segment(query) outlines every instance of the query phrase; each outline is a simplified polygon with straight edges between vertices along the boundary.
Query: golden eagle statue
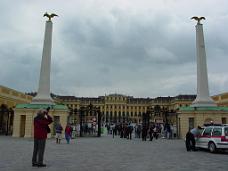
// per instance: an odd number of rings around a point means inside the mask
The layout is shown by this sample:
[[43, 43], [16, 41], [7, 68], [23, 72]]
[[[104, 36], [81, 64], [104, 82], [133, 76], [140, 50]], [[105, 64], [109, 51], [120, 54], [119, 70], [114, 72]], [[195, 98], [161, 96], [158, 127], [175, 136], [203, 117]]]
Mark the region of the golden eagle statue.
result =
[[51, 21], [51, 17], [52, 18], [56, 16], [57, 16], [59, 15], [52, 13], [53, 14], [48, 14], [47, 12], [42, 16], [45, 17], [45, 16], [48, 17], [49, 20], [47, 21]]
[[200, 21], [202, 20], [206, 20], [206, 18], [204, 17], [200, 17], [194, 16], [190, 19], [193, 19], [197, 21], [197, 24], [201, 24]]

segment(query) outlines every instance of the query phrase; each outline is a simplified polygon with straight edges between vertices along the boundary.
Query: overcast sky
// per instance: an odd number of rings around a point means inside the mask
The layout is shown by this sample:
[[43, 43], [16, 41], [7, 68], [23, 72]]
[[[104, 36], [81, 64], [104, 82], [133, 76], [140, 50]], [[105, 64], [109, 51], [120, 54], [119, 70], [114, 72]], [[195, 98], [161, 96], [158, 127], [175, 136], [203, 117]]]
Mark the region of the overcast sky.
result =
[[195, 36], [195, 21], [189, 19], [193, 16], [205, 16], [207, 20], [203, 21], [207, 60], [210, 95], [215, 95], [228, 91], [228, 23], [228, 0], [213, 0], [156, 0], [66, 0], [41, 0], [37, 1], [25, 0], [16, 1], [10, 0], [0, 0], [0, 9], [1, 22], [0, 31], [0, 84], [24, 92], [37, 91], [43, 46], [44, 30], [46, 18], [42, 18], [45, 11], [57, 13], [59, 17], [53, 19], [53, 30], [51, 76], [51, 92], [60, 95], [69, 95], [93, 97], [115, 93], [140, 97], [175, 96], [181, 94], [196, 94], [196, 59]]

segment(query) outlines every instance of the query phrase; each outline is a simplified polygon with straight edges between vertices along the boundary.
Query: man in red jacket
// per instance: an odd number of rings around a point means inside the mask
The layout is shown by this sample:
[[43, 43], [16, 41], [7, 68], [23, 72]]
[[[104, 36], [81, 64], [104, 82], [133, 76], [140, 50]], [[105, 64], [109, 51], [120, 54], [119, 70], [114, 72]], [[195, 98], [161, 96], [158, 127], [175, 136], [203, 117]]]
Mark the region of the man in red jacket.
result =
[[[47, 110], [41, 110], [39, 111], [38, 111], [37, 115], [34, 119], [34, 147], [32, 161], [32, 166], [35, 167], [35, 166], [40, 167], [46, 167], [46, 166], [43, 162], [43, 158], [44, 154], [45, 146], [46, 141], [48, 132], [47, 133], [47, 128], [49, 124], [53, 122], [51, 117], [48, 114]], [[37, 160], [38, 158], [38, 162]]]

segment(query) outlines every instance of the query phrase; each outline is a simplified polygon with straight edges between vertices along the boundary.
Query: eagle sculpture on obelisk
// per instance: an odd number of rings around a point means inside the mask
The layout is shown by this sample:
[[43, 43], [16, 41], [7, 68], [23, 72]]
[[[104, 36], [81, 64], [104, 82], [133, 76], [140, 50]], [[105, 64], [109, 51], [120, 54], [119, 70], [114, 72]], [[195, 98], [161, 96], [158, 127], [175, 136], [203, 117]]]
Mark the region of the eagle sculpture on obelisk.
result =
[[34, 104], [54, 104], [54, 102], [50, 95], [50, 80], [51, 62], [51, 57], [52, 39], [52, 24], [53, 26], [51, 19], [56, 16], [59, 16], [53, 13], [48, 15], [47, 11], [43, 16], [48, 18], [47, 22], [46, 20], [45, 31], [42, 58], [40, 74], [39, 85], [37, 93], [37, 95], [33, 98], [31, 103]]
[[197, 24], [201, 24], [200, 21], [202, 20], [206, 20], [206, 18], [204, 17], [200, 17], [194, 16], [190, 19], [193, 19], [197, 21]]
[[48, 17], [49, 20], [47, 21], [51, 21], [51, 17], [52, 18], [56, 16], [58, 17], [58, 15], [54, 13], [50, 14], [48, 14], [47, 12], [42, 16], [44, 17]]

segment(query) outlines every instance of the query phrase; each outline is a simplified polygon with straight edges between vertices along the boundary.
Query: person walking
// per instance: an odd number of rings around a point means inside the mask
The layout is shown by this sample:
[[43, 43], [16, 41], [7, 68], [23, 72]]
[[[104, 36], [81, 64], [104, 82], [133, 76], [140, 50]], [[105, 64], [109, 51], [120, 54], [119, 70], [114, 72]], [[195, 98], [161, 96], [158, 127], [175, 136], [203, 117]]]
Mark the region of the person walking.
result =
[[135, 126], [134, 125], [134, 130], [135, 138], [138, 138], [137, 131], [138, 127], [137, 122]]
[[132, 137], [133, 127], [130, 122], [127, 127], [127, 132], [128, 136], [127, 134], [127, 139], [130, 139], [131, 141]]
[[150, 141], [154, 140], [153, 139], [154, 127], [152, 124], [149, 129], [149, 133]]
[[72, 130], [70, 125], [68, 123], [65, 129], [65, 138], [67, 142], [68, 145], [70, 142]]
[[190, 150], [195, 151], [195, 138], [193, 133], [189, 130], [186, 134], [186, 139], [185, 144], [186, 142], [186, 150], [188, 151], [192, 151]]
[[153, 137], [156, 139], [158, 139], [159, 134], [157, 133], [159, 132], [158, 129], [159, 129], [157, 125], [155, 125], [153, 129]]
[[147, 132], [148, 130], [146, 125], [143, 125], [142, 130], [142, 141], [146, 141], [147, 139]]
[[58, 122], [55, 129], [56, 131], [56, 143], [59, 144], [60, 144], [60, 143], [62, 136], [62, 131], [63, 129], [60, 123], [61, 122]]
[[138, 124], [137, 131], [138, 138], [141, 138], [142, 128], [142, 127], [143, 126], [139, 125]]
[[122, 122], [120, 125], [120, 138], [124, 138], [124, 127]]
[[169, 123], [167, 123], [166, 127], [167, 135], [167, 139], [171, 139], [171, 128]]
[[113, 139], [115, 135], [116, 137], [117, 133], [117, 128], [118, 130], [117, 125], [114, 125], [112, 132], [113, 137]]
[[49, 116], [47, 110], [39, 110], [36, 117], [34, 119], [34, 145], [32, 161], [32, 166], [35, 167], [46, 167], [46, 164], [43, 163], [44, 154], [46, 141], [49, 127], [48, 126], [49, 124], [53, 122], [52, 118]]

